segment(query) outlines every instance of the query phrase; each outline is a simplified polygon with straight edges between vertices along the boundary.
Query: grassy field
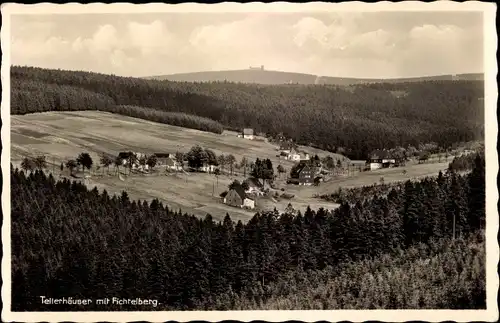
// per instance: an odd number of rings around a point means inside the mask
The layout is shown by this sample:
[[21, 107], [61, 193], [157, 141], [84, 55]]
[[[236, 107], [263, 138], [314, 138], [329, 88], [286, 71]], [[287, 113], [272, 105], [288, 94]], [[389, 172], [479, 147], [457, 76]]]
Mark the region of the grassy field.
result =
[[[328, 194], [337, 191], [340, 187], [345, 188], [351, 188], [372, 185], [376, 183], [379, 184], [382, 177], [385, 184], [388, 183], [404, 181], [411, 179], [413, 180], [429, 176], [436, 176], [440, 170], [445, 171], [448, 166], [448, 162], [440, 162], [442, 163], [414, 164], [409, 164], [404, 167], [384, 169], [374, 170], [376, 171], [356, 172], [353, 176], [340, 178], [335, 178], [327, 182], [322, 183], [317, 187], [311, 187], [294, 188], [296, 189], [300, 189], [302, 195], [311, 195], [309, 196]], [[288, 190], [293, 194], [295, 189]], [[406, 174], [403, 174], [403, 170], [406, 170]]]
[[[48, 170], [59, 176], [59, 164], [75, 157], [82, 152], [88, 152], [98, 164], [101, 152], [116, 155], [121, 151], [134, 151], [147, 153], [164, 152], [175, 153], [176, 151], [187, 152], [195, 144], [212, 149], [217, 154], [234, 154], [238, 163], [244, 156], [250, 160], [257, 158], [270, 158], [275, 166], [280, 163], [288, 170], [293, 166], [293, 162], [277, 159], [277, 147], [266, 141], [238, 138], [236, 133], [226, 131], [221, 135], [151, 122], [139, 119], [101, 112], [86, 111], [82, 112], [50, 112], [11, 117], [11, 161], [17, 167], [24, 156], [46, 155], [49, 163]], [[234, 179], [243, 180], [242, 174], [238, 171], [233, 175], [222, 175], [217, 180], [214, 175], [199, 173], [166, 175], [162, 172], [150, 175], [133, 174], [120, 180], [112, 168], [108, 176], [107, 171], [93, 169], [91, 178], [85, 180], [89, 186], [105, 189], [110, 193], [119, 193], [125, 189], [133, 199], [147, 199], [158, 198], [172, 208], [200, 216], [210, 213], [216, 219], [222, 219], [227, 212], [235, 220], [246, 221], [256, 212], [230, 207], [221, 203], [219, 196]], [[403, 168], [387, 169], [370, 172], [356, 172], [353, 176], [335, 178], [316, 187], [309, 187], [286, 185], [284, 176], [277, 182], [277, 186], [296, 196], [290, 200], [261, 197], [256, 202], [258, 210], [271, 210], [275, 208], [282, 212], [290, 202], [295, 209], [303, 211], [309, 204], [314, 210], [320, 207], [331, 209], [338, 206], [312, 197], [336, 191], [339, 187], [353, 187], [372, 184], [379, 181], [382, 176], [386, 183], [425, 176], [436, 175], [438, 171], [447, 167], [447, 162], [417, 165], [411, 163], [405, 167], [407, 174], [402, 174]], [[300, 147], [303, 151], [323, 157], [327, 155], [349, 162], [345, 157], [308, 147]], [[62, 174], [68, 176], [67, 171]]]

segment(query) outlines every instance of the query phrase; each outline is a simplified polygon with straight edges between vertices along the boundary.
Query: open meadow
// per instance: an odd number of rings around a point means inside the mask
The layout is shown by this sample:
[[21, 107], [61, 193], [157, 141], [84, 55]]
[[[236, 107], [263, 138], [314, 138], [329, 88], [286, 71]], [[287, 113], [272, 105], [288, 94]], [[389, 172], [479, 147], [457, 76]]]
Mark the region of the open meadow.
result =
[[[132, 199], [150, 200], [156, 198], [173, 208], [200, 216], [210, 213], [216, 219], [221, 220], [227, 212], [235, 220], [247, 221], [256, 211], [277, 209], [282, 212], [290, 202], [294, 209], [304, 211], [309, 205], [313, 209], [323, 208], [328, 209], [337, 208], [336, 204], [326, 202], [313, 197], [334, 192], [340, 187], [354, 187], [378, 183], [383, 176], [385, 183], [427, 176], [432, 176], [447, 167], [448, 162], [423, 164], [409, 163], [406, 167], [380, 170], [369, 172], [354, 172], [350, 177], [334, 177], [328, 181], [317, 186], [305, 186], [286, 185], [284, 174], [276, 182], [276, 186], [295, 196], [291, 199], [276, 199], [270, 196], [257, 198], [255, 210], [245, 210], [223, 205], [219, 196], [234, 179], [244, 180], [241, 170], [236, 170], [233, 175], [227, 174], [216, 177], [210, 174], [198, 173], [166, 174], [162, 171], [147, 175], [137, 174], [118, 176], [113, 168], [96, 170], [101, 153], [116, 155], [121, 151], [134, 151], [146, 153], [163, 153], [188, 152], [192, 146], [198, 144], [205, 148], [211, 149], [217, 154], [233, 154], [238, 162], [244, 157], [250, 160], [257, 158], [269, 158], [275, 166], [281, 163], [287, 171], [293, 166], [293, 162], [278, 159], [276, 146], [264, 140], [250, 140], [238, 138], [236, 132], [225, 132], [221, 135], [157, 123], [109, 113], [92, 111], [52, 112], [31, 114], [20, 116], [11, 116], [11, 160], [16, 167], [24, 157], [47, 156], [48, 170], [60, 176], [59, 164], [75, 158], [80, 152], [88, 152], [95, 161], [91, 177], [84, 181], [91, 188], [95, 186], [100, 190], [104, 189], [113, 194], [118, 194], [125, 189]], [[301, 150], [323, 157], [327, 155], [349, 162], [345, 157], [308, 147], [300, 147]], [[70, 172], [64, 171], [61, 175], [68, 176]]]

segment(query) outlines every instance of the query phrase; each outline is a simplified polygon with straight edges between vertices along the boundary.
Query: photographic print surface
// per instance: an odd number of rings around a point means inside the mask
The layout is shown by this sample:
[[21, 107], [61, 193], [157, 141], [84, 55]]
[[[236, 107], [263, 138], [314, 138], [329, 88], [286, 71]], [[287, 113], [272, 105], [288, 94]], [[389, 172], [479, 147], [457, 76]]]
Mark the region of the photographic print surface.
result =
[[496, 146], [496, 52], [495, 6], [479, 2], [383, 4], [187, 4], [183, 5], [75, 4], [2, 5], [2, 200], [3, 224], [2, 295], [4, 320], [165, 320], [297, 320], [451, 320], [498, 320], [497, 298], [498, 224], [496, 175], [498, 170]]

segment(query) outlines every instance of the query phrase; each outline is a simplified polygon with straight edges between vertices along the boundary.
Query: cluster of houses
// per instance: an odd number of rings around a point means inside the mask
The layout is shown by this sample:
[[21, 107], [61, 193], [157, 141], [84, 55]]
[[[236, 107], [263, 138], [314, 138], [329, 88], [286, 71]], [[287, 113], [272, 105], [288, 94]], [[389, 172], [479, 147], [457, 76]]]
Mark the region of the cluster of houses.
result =
[[[147, 163], [141, 163], [141, 160], [147, 159], [150, 156], [156, 156], [156, 165], [165, 167], [166, 170], [175, 171], [180, 171], [184, 170], [184, 162], [180, 162], [176, 160], [175, 154], [169, 153], [155, 153], [148, 155], [138, 152], [120, 152], [118, 157], [122, 162], [122, 166], [128, 167], [129, 163], [132, 162], [132, 170], [145, 171], [149, 170], [149, 167]], [[204, 172], [213, 173], [218, 166], [206, 164], [202, 166], [198, 171]], [[135, 158], [130, 158], [132, 153]]]
[[306, 161], [300, 161], [296, 167], [294, 173], [290, 175], [289, 183], [308, 186], [315, 184], [317, 184], [323, 180], [322, 170], [322, 166], [320, 162]]
[[[146, 163], [141, 163], [141, 160], [147, 159], [150, 155], [144, 153], [136, 152], [120, 152], [118, 155], [118, 159], [120, 159], [123, 166], [128, 167], [130, 162], [132, 163], [131, 168], [135, 170], [144, 171], [149, 169], [149, 165]], [[156, 156], [156, 165], [160, 166], [164, 166], [168, 169], [175, 170], [179, 170], [183, 169], [183, 165], [175, 160], [175, 154], [167, 153], [155, 153], [151, 155]], [[135, 158], [130, 158], [133, 156]]]
[[[283, 136], [280, 141], [279, 154], [277, 157], [282, 158], [286, 160], [294, 161], [309, 160], [310, 157], [309, 154], [300, 152], [297, 149], [295, 144], [291, 141], [285, 140]], [[238, 134], [238, 137], [251, 140], [255, 139], [254, 130], [251, 128], [244, 128], [240, 134]]]
[[291, 140], [287, 140], [283, 137], [279, 137], [279, 147], [278, 149], [280, 153], [277, 157], [282, 158], [289, 161], [298, 162], [297, 168], [296, 172], [290, 182], [300, 185], [311, 185], [320, 180], [322, 176], [320, 175], [321, 171], [321, 162], [312, 162], [309, 154], [302, 152], [298, 151], [297, 146]]
[[310, 158], [309, 154], [300, 152], [297, 150], [293, 142], [287, 141], [283, 141], [280, 143], [279, 152], [280, 150], [279, 158], [282, 158], [286, 160], [294, 161], [298, 161], [309, 160]]

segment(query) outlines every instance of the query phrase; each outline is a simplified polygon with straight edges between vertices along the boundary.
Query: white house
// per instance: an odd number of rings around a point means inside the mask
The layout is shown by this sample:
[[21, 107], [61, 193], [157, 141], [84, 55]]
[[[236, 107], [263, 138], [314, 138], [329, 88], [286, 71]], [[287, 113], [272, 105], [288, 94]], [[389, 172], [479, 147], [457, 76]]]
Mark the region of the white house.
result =
[[200, 171], [204, 172], [208, 172], [213, 173], [217, 167], [218, 166], [212, 165], [205, 165], [200, 168]]
[[389, 152], [381, 150], [377, 150], [372, 153], [372, 155], [367, 159], [366, 163], [370, 170], [374, 170], [382, 168], [386, 168], [393, 167], [396, 163], [396, 158], [395, 158], [389, 154]]
[[296, 150], [292, 149], [291, 150], [287, 157], [286, 158], [287, 160], [296, 161], [300, 161], [301, 159], [301, 155]]
[[254, 209], [255, 207], [255, 201], [252, 199], [248, 197], [246, 197], [243, 201], [243, 208], [247, 208]]
[[243, 138], [253, 140], [254, 138], [254, 133], [253, 129], [249, 128], [245, 128], [244, 130], [243, 128], [243, 135], [242, 133]]

